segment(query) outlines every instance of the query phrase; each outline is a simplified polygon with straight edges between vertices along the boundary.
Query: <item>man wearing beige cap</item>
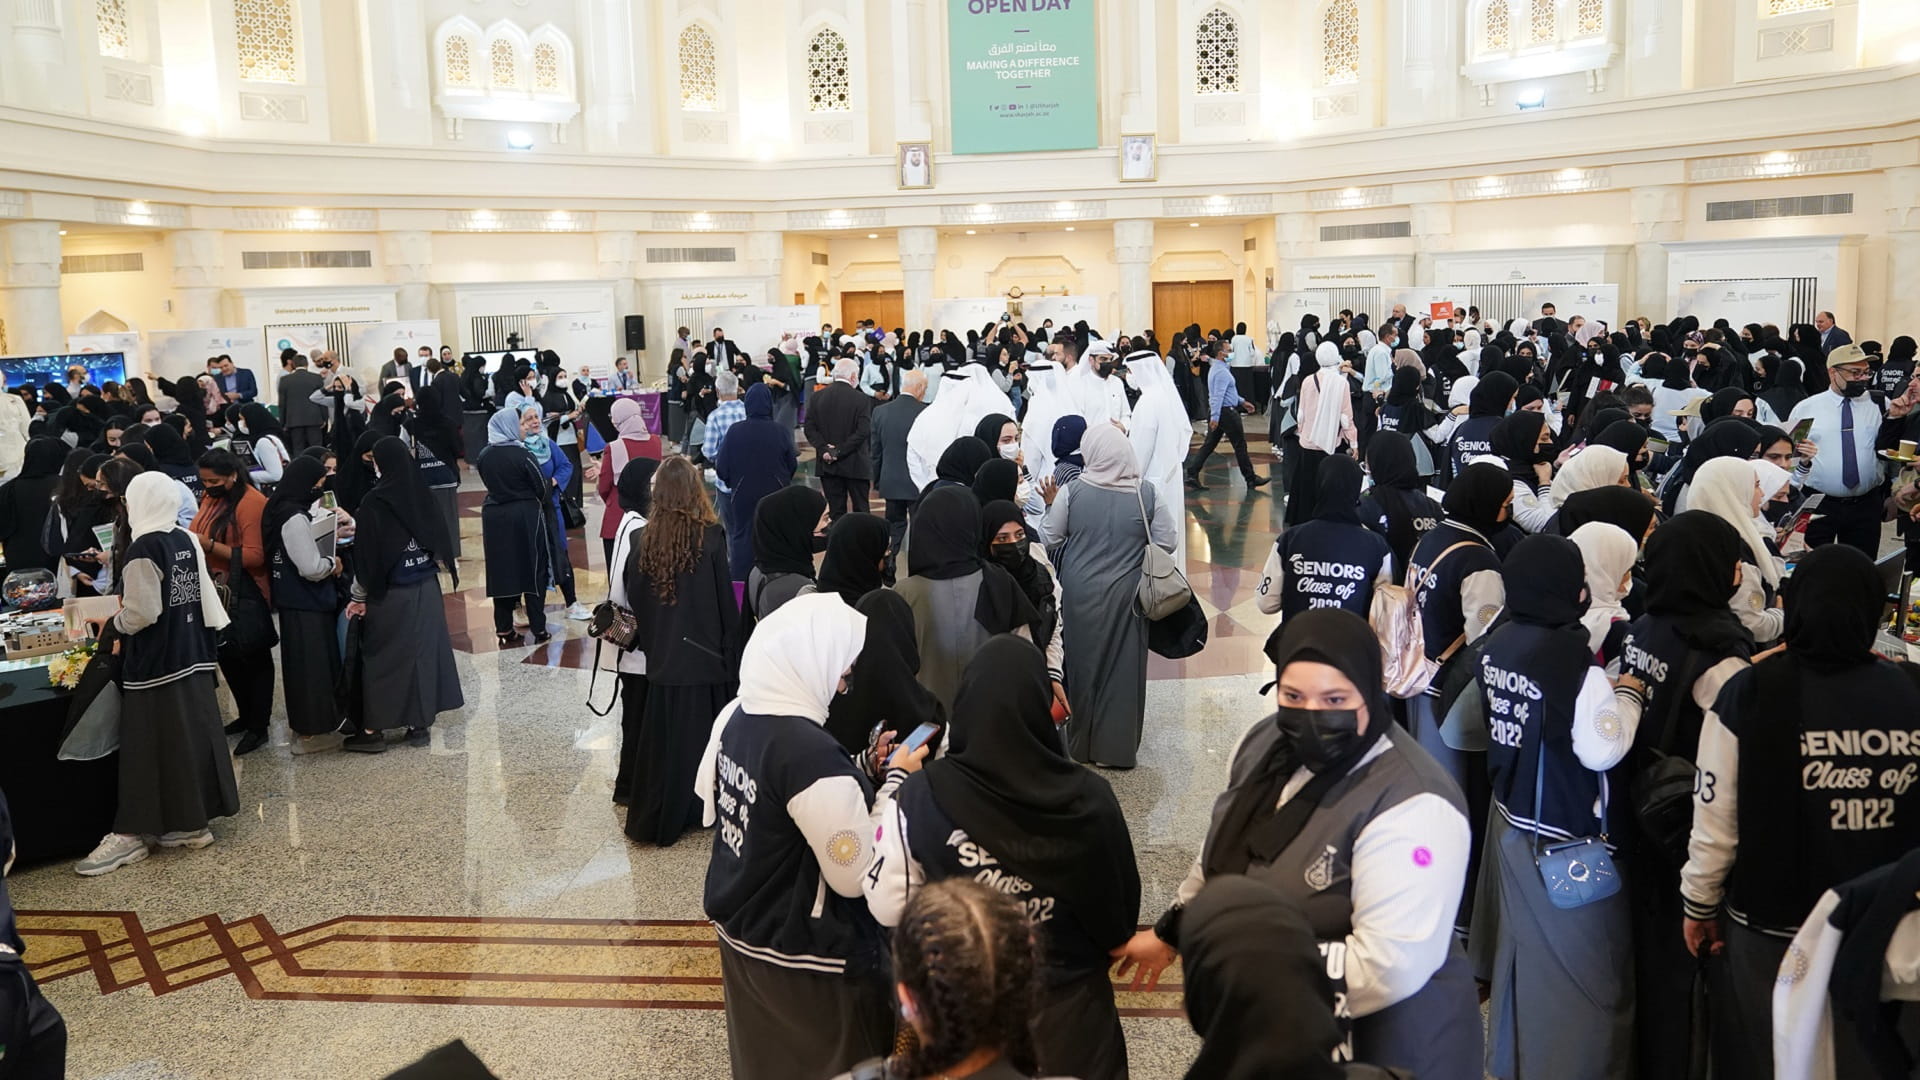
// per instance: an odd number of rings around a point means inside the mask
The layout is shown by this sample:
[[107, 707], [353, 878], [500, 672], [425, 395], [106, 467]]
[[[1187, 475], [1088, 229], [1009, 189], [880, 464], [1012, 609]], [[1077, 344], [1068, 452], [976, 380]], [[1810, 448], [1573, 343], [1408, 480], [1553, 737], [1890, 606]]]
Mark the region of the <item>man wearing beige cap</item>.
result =
[[1903, 418], [1920, 398], [1920, 378], [1910, 381], [1898, 397], [1883, 399], [1879, 393], [1868, 395], [1872, 377], [1869, 359], [1859, 346], [1849, 344], [1834, 349], [1827, 358], [1829, 390], [1805, 399], [1795, 407], [1784, 425], [1789, 430], [1804, 419], [1813, 421], [1808, 439], [1820, 448], [1808, 475], [1807, 488], [1825, 496], [1806, 532], [1810, 547], [1838, 540], [1876, 557], [1881, 536], [1884, 500], [1878, 450], [1895, 447], [1903, 425], [1888, 425], [1882, 420]]

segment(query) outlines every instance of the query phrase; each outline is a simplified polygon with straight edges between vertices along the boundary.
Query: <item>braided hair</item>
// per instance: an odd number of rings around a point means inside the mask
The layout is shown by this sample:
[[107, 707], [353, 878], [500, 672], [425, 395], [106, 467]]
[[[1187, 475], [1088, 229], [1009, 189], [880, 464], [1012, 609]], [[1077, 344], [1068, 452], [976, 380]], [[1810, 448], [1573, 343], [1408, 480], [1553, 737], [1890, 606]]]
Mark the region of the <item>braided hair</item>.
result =
[[1031, 926], [1022, 908], [1005, 895], [964, 879], [951, 879], [927, 885], [912, 897], [894, 934], [893, 951], [896, 978], [912, 997], [920, 1043], [889, 1061], [889, 1076], [922, 1078], [941, 1074], [981, 1049], [995, 1049], [1024, 1076], [1038, 1071], [1029, 1025], [1036, 1006], [1036, 958]]

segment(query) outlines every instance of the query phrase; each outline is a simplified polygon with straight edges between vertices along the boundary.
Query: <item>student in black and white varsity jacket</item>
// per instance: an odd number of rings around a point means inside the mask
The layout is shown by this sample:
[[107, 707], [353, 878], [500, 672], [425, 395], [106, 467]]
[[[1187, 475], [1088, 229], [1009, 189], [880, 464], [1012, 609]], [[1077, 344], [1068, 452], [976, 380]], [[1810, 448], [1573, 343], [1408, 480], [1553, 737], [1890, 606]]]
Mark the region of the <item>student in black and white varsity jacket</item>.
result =
[[[717, 825], [703, 906], [719, 935], [732, 1076], [742, 1080], [833, 1075], [890, 1049], [893, 1036], [892, 988], [887, 972], [886, 943], [863, 898], [862, 879], [874, 852], [874, 788], [867, 774], [823, 727], [831, 703], [864, 644], [866, 619], [833, 593], [796, 596], [759, 623], [745, 647], [740, 669], [740, 695], [717, 719], [696, 779], [705, 825]], [[925, 749], [894, 752], [879, 791], [888, 796], [926, 758]]]

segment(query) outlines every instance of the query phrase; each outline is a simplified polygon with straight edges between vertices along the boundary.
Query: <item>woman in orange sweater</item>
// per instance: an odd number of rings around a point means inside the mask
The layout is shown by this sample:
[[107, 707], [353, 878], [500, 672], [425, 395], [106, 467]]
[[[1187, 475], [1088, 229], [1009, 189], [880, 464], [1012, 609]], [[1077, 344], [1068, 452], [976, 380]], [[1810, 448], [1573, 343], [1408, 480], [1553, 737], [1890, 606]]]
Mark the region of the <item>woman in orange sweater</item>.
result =
[[[270, 592], [262, 521], [268, 499], [251, 484], [248, 469], [231, 452], [213, 449], [197, 461], [204, 494], [190, 529], [200, 541], [212, 576], [231, 591], [233, 607], [242, 607], [252, 598], [265, 605]], [[277, 641], [267, 620], [268, 633], [243, 640], [222, 640], [218, 650], [218, 664], [236, 703], [239, 716], [226, 727], [226, 734], [242, 736], [233, 753], [239, 757], [266, 744], [274, 690], [275, 670], [270, 651]], [[232, 573], [237, 565], [244, 573]]]

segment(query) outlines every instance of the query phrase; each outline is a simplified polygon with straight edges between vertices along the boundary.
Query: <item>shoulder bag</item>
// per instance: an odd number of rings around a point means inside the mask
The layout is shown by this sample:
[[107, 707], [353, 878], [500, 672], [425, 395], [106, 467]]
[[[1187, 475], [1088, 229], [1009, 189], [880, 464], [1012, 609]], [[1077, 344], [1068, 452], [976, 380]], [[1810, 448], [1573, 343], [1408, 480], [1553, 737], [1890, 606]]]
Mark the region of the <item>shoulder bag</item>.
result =
[[[1632, 808], [1636, 822], [1647, 841], [1648, 846], [1676, 870], [1687, 863], [1698, 771], [1694, 762], [1674, 752], [1677, 706], [1663, 710], [1663, 727], [1656, 746], [1650, 747], [1640, 766], [1634, 771]], [[1671, 687], [1678, 693], [1691, 695], [1699, 664], [1699, 655], [1690, 649], [1680, 672], [1681, 679], [1661, 685], [1660, 691]]]
[[[1424, 695], [1441, 667], [1464, 644], [1464, 633], [1439, 658], [1428, 658], [1425, 653], [1424, 632], [1417, 601], [1418, 589], [1414, 579], [1415, 567], [1410, 566], [1401, 585], [1376, 585], [1369, 613], [1369, 622], [1382, 646], [1384, 687], [1391, 696], [1405, 699]], [[1428, 572], [1456, 550], [1476, 542], [1467, 539], [1446, 547], [1434, 561]]]
[[1136, 590], [1136, 611], [1149, 621], [1156, 621], [1184, 609], [1193, 595], [1190, 585], [1170, 554], [1157, 546], [1151, 537], [1151, 520], [1146, 511], [1142, 492], [1137, 484], [1136, 495], [1142, 514], [1143, 524], [1148, 536], [1144, 549], [1140, 581]]
[[1611, 897], [1619, 892], [1622, 883], [1606, 845], [1608, 833], [1608, 796], [1605, 777], [1601, 775], [1600, 834], [1541, 847], [1539, 821], [1542, 815], [1545, 766], [1544, 762], [1545, 740], [1543, 724], [1537, 739], [1537, 747], [1533, 840], [1534, 860], [1552, 904], [1558, 909], [1570, 910]]
[[217, 632], [217, 643], [221, 651], [250, 653], [268, 650], [279, 644], [279, 637], [276, 631], [267, 599], [244, 568], [238, 545], [231, 548], [224, 593], [221, 597], [229, 616], [229, 624]]

